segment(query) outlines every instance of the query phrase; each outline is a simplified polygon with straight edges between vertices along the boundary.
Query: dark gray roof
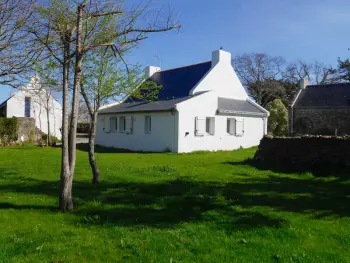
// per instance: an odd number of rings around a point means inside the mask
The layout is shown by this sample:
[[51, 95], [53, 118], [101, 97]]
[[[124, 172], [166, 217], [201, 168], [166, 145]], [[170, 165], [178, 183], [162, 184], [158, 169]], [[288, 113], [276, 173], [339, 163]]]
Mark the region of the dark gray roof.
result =
[[[153, 76], [147, 80], [153, 81], [157, 84], [162, 86], [159, 92], [158, 100], [165, 100], [177, 98], [182, 98], [188, 96], [190, 92], [196, 85], [207, 73], [211, 68], [211, 62], [205, 62], [203, 63], [197, 64], [163, 71], [157, 72], [152, 75]], [[140, 101], [134, 98], [133, 98], [130, 98], [125, 101], [126, 103]]]
[[227, 113], [240, 114], [257, 115], [268, 116], [267, 112], [261, 109], [252, 103], [247, 100], [240, 100], [224, 98], [218, 98], [218, 113]]
[[329, 107], [334, 108], [338, 107], [342, 108], [346, 108], [350, 107], [350, 83], [334, 83], [336, 84], [313, 85], [309, 85], [304, 89], [300, 93], [294, 105], [294, 108], [316, 108]]
[[102, 109], [99, 111], [99, 115], [100, 114], [119, 113], [144, 112], [165, 111], [169, 111], [173, 109], [177, 103], [179, 103], [188, 99], [192, 98], [194, 96], [188, 96], [186, 97], [168, 100], [160, 100], [152, 102], [143, 102], [145, 101], [138, 102], [122, 103], [117, 105]]

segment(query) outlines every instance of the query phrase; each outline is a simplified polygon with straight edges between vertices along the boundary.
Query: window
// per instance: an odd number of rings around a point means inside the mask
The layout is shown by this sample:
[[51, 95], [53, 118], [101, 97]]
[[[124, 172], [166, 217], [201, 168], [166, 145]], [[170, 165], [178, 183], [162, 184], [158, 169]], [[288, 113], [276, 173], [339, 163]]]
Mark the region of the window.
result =
[[150, 134], [151, 132], [151, 116], [145, 116], [145, 132], [146, 134]]
[[227, 121], [227, 133], [231, 135], [235, 135], [235, 119], [233, 118], [228, 118]]
[[214, 135], [215, 131], [215, 118], [213, 117], [196, 117], [195, 121], [196, 121], [195, 125], [196, 133], [197, 136], [201, 136], [206, 134], [210, 135]]
[[29, 97], [25, 97], [25, 117], [30, 117], [31, 107], [31, 98]]
[[211, 117], [207, 117], [206, 120], [206, 133], [210, 135], [214, 135], [215, 133], [215, 118]]
[[124, 133], [125, 131], [126, 125], [126, 121], [125, 117], [120, 117], [119, 120], [119, 127], [120, 125], [119, 130], [120, 133]]
[[118, 128], [118, 124], [117, 119], [116, 117], [112, 117], [111, 119], [110, 117], [110, 123], [111, 131], [113, 132], [117, 132]]
[[243, 136], [244, 132], [244, 119], [242, 118], [228, 118], [227, 121], [227, 133], [231, 135], [239, 136]]

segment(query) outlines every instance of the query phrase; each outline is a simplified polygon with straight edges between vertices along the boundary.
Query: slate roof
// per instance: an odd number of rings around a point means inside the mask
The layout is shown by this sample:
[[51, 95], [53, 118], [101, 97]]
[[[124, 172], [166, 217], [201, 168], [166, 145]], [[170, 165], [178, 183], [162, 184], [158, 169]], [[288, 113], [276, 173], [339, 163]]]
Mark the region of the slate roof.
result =
[[[211, 61], [202, 63], [183, 67], [167, 70], [162, 71], [154, 73], [148, 80], [152, 80], [157, 84], [162, 86], [159, 92], [158, 100], [166, 100], [170, 99], [181, 98], [189, 96], [190, 91], [194, 88], [199, 81], [207, 74], [211, 68]], [[125, 104], [126, 103], [134, 102], [138, 100], [132, 98], [125, 100]]]
[[334, 84], [309, 85], [301, 91], [294, 105], [294, 108], [325, 108], [329, 107], [334, 108], [346, 108], [350, 107], [350, 83], [336, 83]]
[[222, 98], [218, 97], [218, 113], [225, 113], [242, 114], [267, 116], [268, 114], [267, 112], [261, 109], [253, 104], [247, 100], [238, 100], [234, 99]]
[[170, 111], [174, 108], [176, 104], [191, 98], [195, 96], [186, 96], [186, 97], [174, 99], [166, 100], [159, 100], [152, 102], [146, 102], [142, 101], [138, 102], [123, 103], [109, 107], [101, 109], [98, 114], [120, 113], [142, 112], [166, 111]]

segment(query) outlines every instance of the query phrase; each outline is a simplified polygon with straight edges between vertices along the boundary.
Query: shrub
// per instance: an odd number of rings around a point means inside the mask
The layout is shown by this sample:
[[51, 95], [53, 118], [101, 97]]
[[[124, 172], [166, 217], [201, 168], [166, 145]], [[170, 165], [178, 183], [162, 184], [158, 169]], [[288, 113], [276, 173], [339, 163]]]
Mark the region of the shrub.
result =
[[268, 125], [269, 133], [274, 134], [272, 135], [282, 136], [286, 135], [287, 131], [288, 119], [288, 112], [285, 106], [281, 100], [279, 99], [275, 99], [275, 100], [270, 103], [269, 103], [267, 107], [270, 113], [270, 115], [268, 121]]
[[18, 139], [18, 135], [17, 133], [19, 125], [19, 122], [17, 118], [15, 117], [11, 117], [13, 118], [0, 118], [0, 139], [2, 143], [6, 145], [13, 141], [15, 141]]
[[78, 123], [77, 126], [77, 133], [89, 133], [90, 129], [90, 124], [88, 123]]

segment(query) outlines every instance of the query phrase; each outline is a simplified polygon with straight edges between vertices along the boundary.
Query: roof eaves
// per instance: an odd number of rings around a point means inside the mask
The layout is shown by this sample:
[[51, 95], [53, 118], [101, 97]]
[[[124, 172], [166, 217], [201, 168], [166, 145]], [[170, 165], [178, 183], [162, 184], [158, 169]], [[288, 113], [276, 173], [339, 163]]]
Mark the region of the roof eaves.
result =
[[219, 114], [225, 114], [240, 115], [257, 116], [266, 117], [270, 114], [266, 113], [262, 113], [252, 112], [240, 111], [228, 110], [218, 109], [217, 112]]
[[172, 107], [173, 108], [166, 109], [150, 110], [143, 110], [127, 111], [111, 112], [101, 112], [97, 114], [99, 115], [113, 115], [120, 114], [118, 115], [123, 114], [139, 113], [148, 112], [170, 112], [176, 110], [176, 108]]

